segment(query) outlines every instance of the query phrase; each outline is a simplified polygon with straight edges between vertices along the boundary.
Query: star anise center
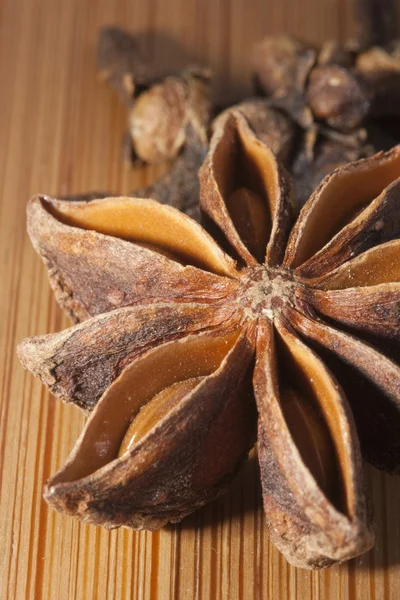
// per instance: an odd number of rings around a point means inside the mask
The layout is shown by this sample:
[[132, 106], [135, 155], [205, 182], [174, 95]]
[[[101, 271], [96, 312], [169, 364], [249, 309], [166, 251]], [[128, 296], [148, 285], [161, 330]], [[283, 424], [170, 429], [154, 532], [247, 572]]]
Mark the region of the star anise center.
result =
[[281, 268], [272, 268], [261, 265], [260, 266], [249, 268], [243, 277], [238, 296], [238, 301], [243, 308], [254, 318], [262, 316], [272, 319], [276, 318], [282, 311], [285, 306], [289, 304], [294, 304], [295, 291], [299, 284], [294, 279], [292, 273], [285, 269]]

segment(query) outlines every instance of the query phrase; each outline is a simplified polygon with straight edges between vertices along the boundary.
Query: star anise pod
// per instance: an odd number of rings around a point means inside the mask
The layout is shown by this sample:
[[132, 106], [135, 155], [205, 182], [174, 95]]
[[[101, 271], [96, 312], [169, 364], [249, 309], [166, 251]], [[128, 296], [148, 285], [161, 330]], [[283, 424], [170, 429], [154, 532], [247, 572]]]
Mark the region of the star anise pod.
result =
[[291, 181], [268, 147], [259, 140], [238, 111], [219, 121], [200, 175], [202, 207], [228, 252], [224, 251], [199, 224], [173, 208], [146, 199], [108, 198], [83, 202], [69, 202], [39, 195], [28, 205], [28, 228], [34, 246], [45, 262], [57, 300], [73, 319], [85, 321], [63, 332], [27, 339], [19, 345], [20, 360], [61, 399], [74, 403], [91, 415], [65, 466], [45, 484], [45, 498], [54, 508], [93, 524], [153, 529], [178, 520], [220, 494], [254, 443], [257, 434], [265, 512], [273, 541], [293, 565], [317, 569], [367, 551], [373, 543], [371, 517], [363, 475], [361, 453], [375, 466], [391, 472], [400, 471], [400, 368], [398, 362], [400, 279], [400, 147], [341, 168], [327, 177], [310, 198], [291, 230]]
[[211, 127], [212, 131], [221, 127], [221, 121], [228, 117], [232, 112], [239, 112], [245, 119], [259, 140], [268, 145], [281, 164], [285, 165], [289, 164], [296, 140], [296, 127], [293, 121], [283, 112], [274, 106], [265, 98], [253, 97], [244, 100], [220, 112], [213, 122]]

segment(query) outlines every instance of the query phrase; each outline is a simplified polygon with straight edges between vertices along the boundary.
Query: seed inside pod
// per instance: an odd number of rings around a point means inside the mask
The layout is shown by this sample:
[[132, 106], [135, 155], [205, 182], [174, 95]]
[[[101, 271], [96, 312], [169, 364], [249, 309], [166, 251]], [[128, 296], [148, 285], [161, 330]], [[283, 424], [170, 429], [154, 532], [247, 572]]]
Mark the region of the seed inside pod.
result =
[[[218, 370], [221, 364], [234, 345], [239, 335], [238, 329], [233, 329], [218, 335], [214, 333], [190, 336], [176, 345], [166, 344], [145, 354], [126, 367], [105, 394], [90, 417], [80, 445], [79, 451], [62, 472], [58, 481], [74, 481], [91, 474], [126, 453], [126, 446], [130, 447], [138, 441], [137, 435], [129, 444], [129, 432], [144, 437], [159, 421], [170, 417], [179, 402], [184, 402], [190, 392], [197, 393], [197, 387], [201, 381]], [[162, 441], [168, 446], [169, 436]]]
[[182, 398], [189, 393], [202, 381], [203, 377], [197, 377], [188, 379], [178, 382], [163, 390], [152, 398], [140, 411], [133, 420], [128, 428], [120, 447], [118, 457], [129, 451], [130, 448], [144, 437], [156, 424], [159, 421], [178, 405]]
[[[311, 474], [319, 488], [332, 505], [343, 514], [348, 515], [352, 514], [352, 493], [346, 470], [347, 457], [345, 447], [337, 433], [340, 427], [341, 414], [333, 400], [332, 390], [326, 384], [330, 374], [319, 370], [319, 358], [301, 344], [289, 329], [285, 329], [280, 322], [279, 326], [278, 353], [281, 361], [279, 370], [280, 388], [279, 394], [282, 413], [291, 436], [305, 466]], [[281, 366], [284, 359], [285, 369]], [[295, 484], [298, 489], [299, 481]]]
[[[272, 220], [280, 209], [281, 187], [289, 186], [282, 169], [274, 169], [276, 158], [269, 148], [257, 139], [254, 133], [238, 111], [233, 111], [219, 121], [219, 126], [216, 130], [215, 150], [203, 164], [199, 172], [200, 185], [210, 193], [211, 199], [210, 207], [203, 203], [203, 211], [207, 214], [214, 203], [218, 204], [222, 212], [230, 217], [231, 225], [225, 235], [232, 246], [237, 248], [241, 257], [248, 263], [254, 264], [258, 262], [263, 263], [268, 252], [267, 245], [274, 246], [275, 255], [279, 253], [279, 245], [275, 243], [275, 235], [282, 233], [280, 229], [272, 231]], [[240, 117], [240, 124], [237, 128], [234, 121]], [[210, 173], [213, 173], [214, 180], [210, 181]]]
[[335, 464], [335, 451], [328, 428], [312, 404], [294, 389], [286, 388], [281, 392], [282, 406], [287, 425], [304, 462], [312, 474], [321, 489], [327, 497], [331, 497], [337, 483], [337, 470]]
[[261, 260], [263, 260], [270, 230], [269, 216], [266, 209], [265, 203], [260, 196], [251, 190], [244, 187], [240, 187], [230, 194], [227, 200], [227, 206], [231, 217], [239, 234], [252, 254]]

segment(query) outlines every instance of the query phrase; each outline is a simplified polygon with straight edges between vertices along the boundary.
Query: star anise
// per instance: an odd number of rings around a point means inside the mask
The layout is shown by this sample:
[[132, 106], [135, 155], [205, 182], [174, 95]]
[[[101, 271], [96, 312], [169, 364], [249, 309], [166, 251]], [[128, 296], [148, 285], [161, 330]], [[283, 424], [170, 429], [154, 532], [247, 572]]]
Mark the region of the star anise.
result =
[[65, 466], [45, 484], [45, 498], [54, 508], [93, 524], [153, 529], [178, 520], [221, 493], [254, 443], [257, 433], [265, 512], [273, 541], [293, 565], [317, 569], [367, 551], [373, 544], [371, 518], [363, 476], [361, 454], [375, 466], [391, 472], [400, 471], [400, 374], [398, 345], [400, 321], [400, 147], [340, 168], [326, 178], [310, 198], [291, 230], [291, 187], [289, 177], [268, 147], [259, 140], [238, 111], [218, 121], [200, 176], [202, 206], [227, 252], [223, 250], [199, 224], [173, 208], [146, 199], [110, 198], [75, 203], [38, 195], [28, 205], [28, 225], [33, 244], [45, 262], [57, 300], [73, 319], [85, 321], [63, 332], [24, 340], [19, 347], [20, 360], [58, 396], [91, 414]]

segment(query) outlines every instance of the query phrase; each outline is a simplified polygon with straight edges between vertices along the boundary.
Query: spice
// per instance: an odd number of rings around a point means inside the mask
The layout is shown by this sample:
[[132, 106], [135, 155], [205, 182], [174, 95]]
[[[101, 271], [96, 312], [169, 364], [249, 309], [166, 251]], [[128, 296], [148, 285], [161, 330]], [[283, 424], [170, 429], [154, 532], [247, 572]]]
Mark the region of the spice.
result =
[[249, 98], [220, 112], [213, 122], [212, 129], [215, 129], [221, 126], [221, 121], [228, 117], [232, 112], [238, 111], [246, 118], [247, 122], [253, 131], [262, 142], [268, 145], [279, 161], [286, 165], [290, 161], [294, 147], [297, 132], [296, 127], [292, 120], [282, 111], [271, 105], [270, 101], [263, 98]]
[[[341, 47], [338, 43], [327, 42], [318, 49], [288, 37], [273, 38], [267, 37], [255, 46], [254, 59], [256, 83], [260, 92], [270, 98], [276, 106], [281, 107], [301, 126], [306, 129], [312, 126], [315, 122], [322, 123], [337, 131], [346, 132], [353, 131], [364, 124], [366, 117], [394, 115], [399, 110], [390, 103], [392, 96], [398, 97], [399, 80], [398, 41], [392, 43], [386, 47], [361, 48], [355, 45], [345, 45]], [[379, 106], [378, 98], [385, 101]]]
[[264, 505], [272, 539], [292, 564], [307, 568], [321, 568], [367, 551], [374, 542], [360, 452], [373, 464], [389, 472], [400, 472], [400, 372], [395, 344], [399, 332], [400, 256], [398, 197], [400, 182], [400, 147], [340, 168], [325, 178], [304, 207], [292, 229], [291, 181], [268, 147], [259, 140], [239, 111], [233, 111], [216, 125], [200, 176], [201, 205], [228, 252], [224, 252], [200, 225], [173, 208], [145, 199], [108, 198], [83, 202], [67, 202], [43, 196], [33, 198], [28, 207], [28, 227], [33, 243], [49, 270], [50, 282], [60, 304], [79, 324], [63, 332], [24, 340], [18, 349], [21, 361], [61, 399], [75, 403], [91, 415], [65, 466], [45, 484], [45, 498], [56, 509], [95, 524], [155, 529], [170, 521], [175, 522], [221, 493], [255, 441], [257, 427]]
[[207, 130], [210, 118], [210, 70], [198, 67], [188, 68], [178, 75], [164, 74], [157, 73], [155, 65], [145, 60], [139, 52], [138, 44], [134, 36], [118, 28], [112, 27], [101, 30], [98, 43], [97, 58], [100, 79], [109, 83], [117, 92], [122, 101], [128, 106], [128, 134], [124, 139], [124, 154], [130, 159], [145, 163], [154, 164], [167, 160], [175, 159], [188, 141], [186, 135], [188, 124], [195, 128], [203, 142], [207, 139]]
[[170, 171], [160, 179], [149, 185], [131, 192], [132, 197], [150, 198], [154, 199], [161, 203], [170, 205], [184, 212], [196, 220], [200, 221], [199, 198], [199, 190], [198, 171], [205, 158], [208, 148], [208, 140], [201, 136], [198, 131], [191, 124], [187, 126], [185, 135], [186, 143], [182, 151], [175, 161]]
[[396, 143], [399, 138], [394, 119], [399, 116], [400, 84], [399, 41], [394, 39], [394, 11], [391, 3], [360, 0], [354, 3], [357, 24], [363, 23], [363, 27], [358, 27], [358, 41], [341, 44], [334, 41], [327, 42], [318, 48], [289, 37], [267, 37], [255, 46], [254, 55], [255, 77], [258, 91], [269, 98], [272, 105], [284, 111], [303, 131], [291, 161], [288, 167], [294, 178], [297, 201], [301, 207], [323, 177], [335, 167], [368, 156], [381, 149], [387, 150]]
[[210, 74], [209, 70], [190, 69], [175, 77], [168, 77], [144, 91], [135, 99], [129, 114], [129, 132], [131, 137], [134, 156], [143, 162], [153, 164], [176, 158], [181, 150], [188, 141], [186, 134], [187, 128], [190, 124], [197, 132], [203, 143], [207, 140], [207, 131], [210, 115], [210, 105], [209, 92]]
[[134, 36], [123, 30], [113, 27], [106, 27], [100, 31], [97, 53], [97, 60], [100, 79], [107, 82], [118, 94], [120, 98], [128, 107], [128, 129], [123, 140], [123, 154], [129, 163], [152, 164], [170, 161], [171, 167], [165, 176], [149, 185], [131, 192], [136, 197], [148, 197], [178, 208], [199, 220], [198, 200], [199, 196], [197, 174], [208, 148], [208, 133], [211, 117], [211, 73], [209, 69], [197, 67], [187, 68], [177, 75], [159, 72], [154, 63], [145, 59]]

